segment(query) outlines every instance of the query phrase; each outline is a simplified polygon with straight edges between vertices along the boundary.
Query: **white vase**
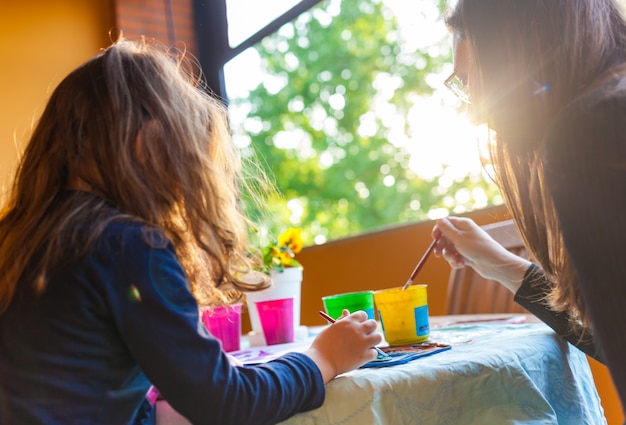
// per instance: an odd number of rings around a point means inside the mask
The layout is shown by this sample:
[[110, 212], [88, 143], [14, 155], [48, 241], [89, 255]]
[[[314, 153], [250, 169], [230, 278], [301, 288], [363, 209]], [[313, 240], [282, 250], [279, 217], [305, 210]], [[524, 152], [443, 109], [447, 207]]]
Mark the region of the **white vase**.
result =
[[246, 293], [246, 301], [252, 329], [251, 345], [266, 345], [261, 324], [256, 306], [256, 302], [280, 299], [293, 298], [294, 314], [293, 320], [294, 326], [294, 335], [298, 335], [300, 326], [301, 294], [301, 286], [303, 274], [303, 269], [300, 267], [293, 267], [289, 268], [285, 268], [283, 272], [271, 271], [272, 286], [264, 290], [260, 291]]

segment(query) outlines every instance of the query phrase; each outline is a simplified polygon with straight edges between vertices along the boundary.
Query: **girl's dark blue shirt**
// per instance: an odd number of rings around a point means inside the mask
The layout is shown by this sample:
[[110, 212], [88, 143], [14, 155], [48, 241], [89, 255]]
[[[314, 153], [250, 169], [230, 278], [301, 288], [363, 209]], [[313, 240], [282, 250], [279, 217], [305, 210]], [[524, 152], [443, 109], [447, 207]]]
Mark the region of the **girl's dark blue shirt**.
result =
[[173, 407], [195, 424], [266, 424], [278, 422], [298, 412], [312, 409], [322, 404], [325, 392], [321, 374], [311, 359], [302, 354], [294, 353], [264, 365], [251, 367], [233, 367], [222, 351], [219, 342], [208, 334], [198, 317], [198, 307], [172, 245], [154, 230], [149, 231], [139, 223], [115, 222], [110, 224], [87, 254], [54, 269], [42, 294], [35, 295], [33, 281], [21, 281], [11, 306], [0, 318], [0, 425], [43, 424], [136, 424], [154, 422], [154, 412], [145, 396], [152, 384]]

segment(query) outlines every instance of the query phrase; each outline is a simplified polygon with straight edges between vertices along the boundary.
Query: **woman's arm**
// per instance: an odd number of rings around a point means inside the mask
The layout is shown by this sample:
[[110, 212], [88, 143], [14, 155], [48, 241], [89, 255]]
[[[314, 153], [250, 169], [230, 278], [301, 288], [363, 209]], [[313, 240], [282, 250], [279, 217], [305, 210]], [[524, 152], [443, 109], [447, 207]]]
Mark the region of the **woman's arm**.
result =
[[569, 315], [555, 312], [546, 303], [545, 296], [551, 289], [552, 285], [538, 266], [533, 263], [528, 269], [524, 277], [523, 282], [519, 289], [515, 294], [515, 301], [550, 327], [559, 335], [575, 346], [586, 354], [602, 362], [598, 351], [591, 338], [581, 339], [571, 332]]
[[435, 255], [442, 256], [455, 268], [466, 266], [471, 267], [484, 278], [497, 281], [515, 294], [515, 301], [548, 325], [558, 334], [577, 347], [594, 358], [598, 358], [597, 349], [589, 339], [581, 340], [572, 333], [569, 324], [568, 315], [556, 313], [548, 307], [545, 301], [546, 294], [550, 291], [550, 283], [540, 269], [529, 261], [512, 253], [504, 248], [472, 220], [467, 218], [449, 217], [438, 221], [433, 232], [434, 237], [442, 236], [435, 250]]

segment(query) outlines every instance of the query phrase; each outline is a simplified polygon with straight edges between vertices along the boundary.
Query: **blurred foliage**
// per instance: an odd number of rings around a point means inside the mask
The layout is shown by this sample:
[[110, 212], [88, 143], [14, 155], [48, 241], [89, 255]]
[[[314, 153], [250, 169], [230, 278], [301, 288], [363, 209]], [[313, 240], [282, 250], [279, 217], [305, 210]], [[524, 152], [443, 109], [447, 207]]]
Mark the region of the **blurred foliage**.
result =
[[[417, 96], [430, 95], [434, 89], [426, 83], [430, 74], [441, 73], [443, 67], [451, 62], [449, 39], [445, 36], [434, 46], [409, 51], [400, 31], [397, 20], [380, 0], [343, 0], [322, 2], [255, 46], [265, 74], [264, 80], [244, 98], [230, 98], [231, 108], [243, 108], [248, 111], [246, 121], [233, 123], [234, 133], [249, 144], [241, 148], [244, 156], [257, 160], [274, 181], [278, 191], [263, 206], [247, 202], [247, 214], [262, 227], [264, 234], [275, 235], [288, 226], [302, 227], [304, 242], [308, 245], [400, 223], [427, 219], [432, 210], [455, 208], [451, 201], [458, 190], [482, 188], [490, 200], [497, 198], [499, 193], [492, 183], [469, 175], [452, 183], [446, 190], [442, 190], [437, 179], [425, 181], [409, 168], [410, 155], [404, 147], [397, 147], [389, 142], [389, 125], [374, 110], [383, 84], [387, 103], [401, 116], [405, 116]], [[446, 1], [439, 0], [439, 21]], [[463, 209], [472, 209], [471, 198]]]

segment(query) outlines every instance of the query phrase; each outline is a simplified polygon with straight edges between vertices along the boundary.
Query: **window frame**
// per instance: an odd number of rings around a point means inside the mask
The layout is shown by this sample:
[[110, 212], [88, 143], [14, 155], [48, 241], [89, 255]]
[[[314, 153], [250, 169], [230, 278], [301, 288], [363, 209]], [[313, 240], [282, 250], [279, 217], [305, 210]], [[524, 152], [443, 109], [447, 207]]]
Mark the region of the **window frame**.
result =
[[228, 97], [225, 86], [224, 73], [224, 67], [226, 63], [247, 49], [253, 46], [266, 37], [275, 33], [285, 24], [293, 20], [321, 2], [323, 0], [303, 0], [269, 23], [236, 46], [230, 47], [228, 32], [228, 22], [226, 10], [226, 0], [193, 0], [194, 23], [196, 36], [197, 54], [199, 63], [206, 80], [209, 90], [226, 104], [228, 103]]

